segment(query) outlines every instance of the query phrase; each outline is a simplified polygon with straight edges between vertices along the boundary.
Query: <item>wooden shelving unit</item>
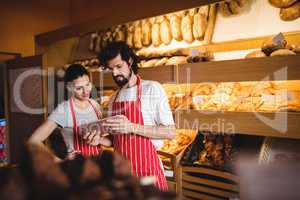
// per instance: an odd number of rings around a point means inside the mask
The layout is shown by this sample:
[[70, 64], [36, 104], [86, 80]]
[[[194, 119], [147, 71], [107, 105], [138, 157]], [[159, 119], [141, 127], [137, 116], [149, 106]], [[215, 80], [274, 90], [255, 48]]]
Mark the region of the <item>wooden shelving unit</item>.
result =
[[300, 113], [284, 112], [269, 113], [261, 112], [220, 112], [193, 110], [188, 111], [176, 111], [175, 118], [176, 124], [178, 128], [187, 129], [196, 129], [206, 131], [221, 132], [231, 134], [242, 134], [262, 136], [271, 136], [276, 137], [295, 138], [300, 139]]
[[[143, 68], [138, 71], [143, 79], [154, 80], [163, 84], [170, 83], [182, 84], [187, 83], [216, 82], [254, 81], [292, 80], [300, 80], [300, 55], [292, 55], [290, 56], [255, 58], [234, 60], [205, 62], [186, 64], [174, 66], [165, 66], [149, 68]], [[178, 111], [174, 112], [177, 128], [193, 128], [197, 127], [200, 130], [207, 130], [222, 132], [264, 136], [268, 136], [294, 138], [300, 138], [300, 113], [284, 112], [269, 113], [263, 112], [208, 112], [193, 110], [188, 111]], [[113, 88], [115, 85], [110, 73], [94, 72], [91, 75], [93, 83], [97, 86], [101, 86], [103, 82], [104, 88]], [[233, 128], [228, 127], [230, 124]]]

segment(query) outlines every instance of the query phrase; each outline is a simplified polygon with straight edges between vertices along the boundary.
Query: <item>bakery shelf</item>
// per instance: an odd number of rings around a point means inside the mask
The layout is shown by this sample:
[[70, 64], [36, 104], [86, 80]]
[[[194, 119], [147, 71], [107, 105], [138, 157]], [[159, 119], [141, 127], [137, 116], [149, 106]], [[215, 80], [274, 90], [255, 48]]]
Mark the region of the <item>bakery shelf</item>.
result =
[[97, 87], [101, 88], [103, 85], [103, 88], [108, 89], [116, 88], [117, 86], [114, 81], [112, 77], [110, 72], [106, 72], [94, 71], [93, 72], [89, 72], [90, 74], [91, 82]]
[[143, 68], [139, 69], [139, 74], [141, 75], [142, 79], [148, 80], [152, 80], [160, 82], [161, 84], [168, 83], [176, 83], [177, 81], [177, 75], [176, 66], [172, 65], [167, 65], [169, 66], [162, 66], [147, 68]]
[[235, 60], [217, 61], [206, 62], [185, 64], [178, 66], [178, 83], [189, 83], [212, 82], [226, 82], [249, 81], [261, 81], [284, 80], [300, 80], [300, 55], [291, 55], [287, 56], [269, 57], [257, 58], [239, 59]]
[[211, 111], [189, 110], [180, 110], [175, 112], [175, 119], [177, 128], [188, 129], [197, 129], [203, 131], [221, 132], [231, 134], [241, 134], [263, 136], [268, 136], [300, 139], [300, 113], [292, 112], [277, 112], [273, 113], [263, 112], [216, 112]]

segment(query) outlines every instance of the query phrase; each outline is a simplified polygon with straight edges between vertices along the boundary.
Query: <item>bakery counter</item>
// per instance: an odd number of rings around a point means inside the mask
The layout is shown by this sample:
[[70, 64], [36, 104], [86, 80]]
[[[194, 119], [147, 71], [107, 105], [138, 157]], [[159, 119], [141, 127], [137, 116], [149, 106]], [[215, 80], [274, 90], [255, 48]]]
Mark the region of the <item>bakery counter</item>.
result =
[[300, 113], [292, 112], [252, 112], [212, 111], [186, 110], [178, 110], [175, 114], [175, 119], [177, 128], [188, 129], [197, 129], [203, 131], [218, 132], [236, 134], [234, 133], [243, 134], [261, 136], [269, 136], [291, 138], [300, 138], [300, 132], [299, 134], [300, 126], [299, 122], [300, 120]]

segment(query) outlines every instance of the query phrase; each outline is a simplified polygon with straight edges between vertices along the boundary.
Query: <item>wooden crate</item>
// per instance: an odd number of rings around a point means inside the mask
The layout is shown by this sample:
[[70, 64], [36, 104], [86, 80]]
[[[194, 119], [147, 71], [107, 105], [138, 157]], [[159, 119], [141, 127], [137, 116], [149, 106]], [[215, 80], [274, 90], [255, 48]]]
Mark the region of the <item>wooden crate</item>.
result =
[[239, 194], [239, 178], [231, 173], [217, 170], [204, 167], [182, 167], [181, 170], [182, 175], [181, 182], [181, 187], [179, 193], [185, 199], [190, 199], [188, 198], [196, 199], [213, 200], [217, 200], [229, 198], [238, 198]]

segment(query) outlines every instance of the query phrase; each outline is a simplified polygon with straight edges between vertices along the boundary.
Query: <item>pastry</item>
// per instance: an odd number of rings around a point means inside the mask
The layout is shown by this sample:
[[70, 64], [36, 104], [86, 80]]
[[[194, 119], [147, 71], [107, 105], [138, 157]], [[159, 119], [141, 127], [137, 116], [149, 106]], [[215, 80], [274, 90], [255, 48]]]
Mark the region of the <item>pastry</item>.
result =
[[156, 22], [156, 23], [153, 24], [151, 32], [152, 43], [154, 47], [156, 47], [160, 45], [161, 44], [160, 31], [160, 24]]

